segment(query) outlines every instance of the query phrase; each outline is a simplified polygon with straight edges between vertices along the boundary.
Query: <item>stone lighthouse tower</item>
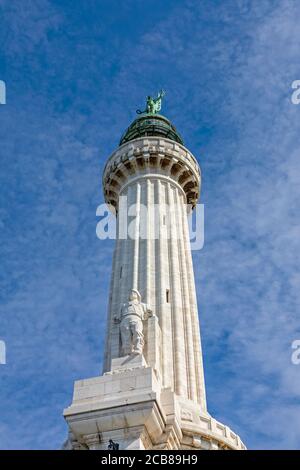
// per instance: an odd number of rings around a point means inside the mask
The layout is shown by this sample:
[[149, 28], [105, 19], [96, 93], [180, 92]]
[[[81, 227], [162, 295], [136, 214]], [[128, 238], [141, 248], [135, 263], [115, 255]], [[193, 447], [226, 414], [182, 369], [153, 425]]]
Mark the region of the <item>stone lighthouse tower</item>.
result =
[[110, 289], [103, 375], [75, 382], [72, 405], [63, 412], [69, 428], [68, 448], [77, 449], [106, 449], [118, 444], [120, 449], [163, 449], [167, 450], [190, 449], [245, 449], [239, 437], [225, 425], [215, 420], [207, 411], [196, 295], [187, 217], [187, 208], [193, 209], [199, 197], [201, 178], [200, 168], [195, 158], [183, 144], [181, 137], [169, 120], [159, 114], [163, 91], [156, 98], [148, 97], [146, 108], [124, 133], [119, 146], [107, 161], [103, 176], [103, 188], [106, 202], [117, 217], [117, 232]]

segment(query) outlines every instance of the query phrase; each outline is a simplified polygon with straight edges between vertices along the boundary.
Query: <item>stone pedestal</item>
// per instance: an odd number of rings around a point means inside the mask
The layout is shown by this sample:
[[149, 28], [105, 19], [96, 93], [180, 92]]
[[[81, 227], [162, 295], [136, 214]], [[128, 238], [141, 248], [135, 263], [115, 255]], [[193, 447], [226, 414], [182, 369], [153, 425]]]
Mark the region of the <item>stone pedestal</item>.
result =
[[120, 444], [120, 449], [143, 449], [152, 447], [152, 442], [156, 442], [156, 436], [162, 435], [165, 425], [165, 420], [160, 403], [160, 385], [152, 368], [144, 366], [144, 361], [141, 356], [133, 358], [133, 363], [139, 359], [142, 365], [134, 367], [130, 370], [122, 369], [124, 358], [120, 358], [120, 364], [117, 369], [103, 376], [75, 382], [73, 401], [72, 405], [63, 412], [73, 436], [80, 446], [95, 449], [107, 449], [109, 439], [112, 439]]
[[[72, 404], [64, 412], [64, 416], [68, 424], [70, 432], [68, 442], [65, 448], [94, 450], [99, 449], [106, 450], [110, 439], [120, 444], [120, 450], [129, 450], [162, 449], [167, 450], [190, 449], [198, 450], [205, 449], [232, 449], [241, 450], [245, 448], [239, 437], [227, 427], [213, 419], [208, 413], [201, 411], [199, 406], [192, 401], [180, 398], [171, 389], [163, 389], [161, 383], [152, 367], [145, 366], [145, 359], [141, 356], [118, 358], [113, 364], [114, 369], [102, 376], [75, 382], [73, 400]], [[124, 367], [132, 360], [130, 370]]]

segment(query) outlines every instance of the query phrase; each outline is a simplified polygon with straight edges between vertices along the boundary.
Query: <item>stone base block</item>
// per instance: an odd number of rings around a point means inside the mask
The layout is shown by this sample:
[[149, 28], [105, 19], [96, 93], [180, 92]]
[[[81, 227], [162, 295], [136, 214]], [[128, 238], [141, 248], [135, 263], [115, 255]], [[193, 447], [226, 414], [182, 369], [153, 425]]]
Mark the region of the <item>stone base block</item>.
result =
[[[206, 412], [201, 410], [199, 404], [177, 396], [171, 389], [163, 389], [157, 375], [152, 367], [147, 367], [142, 356], [114, 359], [114, 370], [101, 376], [75, 382], [72, 405], [63, 412], [69, 428], [69, 439], [64, 448], [79, 449], [107, 449], [110, 438], [118, 443], [120, 450], [127, 449], [145, 450], [158, 449], [168, 450], [189, 449], [199, 450], [228, 449], [242, 450], [246, 448], [239, 437], [226, 426], [216, 421]], [[130, 362], [131, 367], [127, 368]]]
[[109, 439], [112, 439], [120, 444], [120, 449], [144, 449], [152, 446], [151, 442], [155, 440], [157, 435], [161, 435], [164, 428], [165, 418], [162, 413], [160, 405], [160, 385], [152, 368], [146, 367], [143, 357], [132, 357], [134, 366], [129, 370], [122, 369], [124, 365], [124, 357], [114, 363], [117, 369], [100, 377], [75, 382], [73, 401], [72, 405], [63, 412], [69, 426], [73, 442], [77, 441], [79, 447], [93, 449], [107, 449]]

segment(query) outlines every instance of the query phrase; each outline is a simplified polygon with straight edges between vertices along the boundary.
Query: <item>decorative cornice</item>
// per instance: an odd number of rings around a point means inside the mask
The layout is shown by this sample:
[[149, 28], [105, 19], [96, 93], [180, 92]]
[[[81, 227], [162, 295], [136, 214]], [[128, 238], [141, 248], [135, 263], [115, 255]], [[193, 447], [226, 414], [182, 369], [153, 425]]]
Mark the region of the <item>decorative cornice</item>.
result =
[[182, 145], [168, 139], [153, 137], [139, 138], [124, 144], [120, 147], [111, 155], [106, 164], [103, 174], [103, 188], [106, 203], [117, 209], [119, 196], [121, 191], [125, 185], [130, 183], [133, 178], [153, 176], [160, 177], [165, 176], [180, 186], [186, 197], [186, 202], [194, 207], [199, 197], [200, 192], [201, 178], [200, 168], [194, 156]]

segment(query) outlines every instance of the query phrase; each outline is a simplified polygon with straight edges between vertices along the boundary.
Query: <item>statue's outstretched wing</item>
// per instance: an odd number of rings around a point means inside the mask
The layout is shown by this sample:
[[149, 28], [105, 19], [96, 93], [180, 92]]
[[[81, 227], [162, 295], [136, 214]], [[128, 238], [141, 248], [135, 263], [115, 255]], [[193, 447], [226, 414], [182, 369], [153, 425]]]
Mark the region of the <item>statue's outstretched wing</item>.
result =
[[158, 112], [161, 110], [161, 97], [159, 98], [157, 98], [155, 102], [155, 111]]
[[157, 98], [154, 100], [155, 104], [155, 108], [156, 112], [159, 112], [161, 109], [162, 99], [165, 94], [165, 91], [163, 90], [161, 90], [158, 94]]

